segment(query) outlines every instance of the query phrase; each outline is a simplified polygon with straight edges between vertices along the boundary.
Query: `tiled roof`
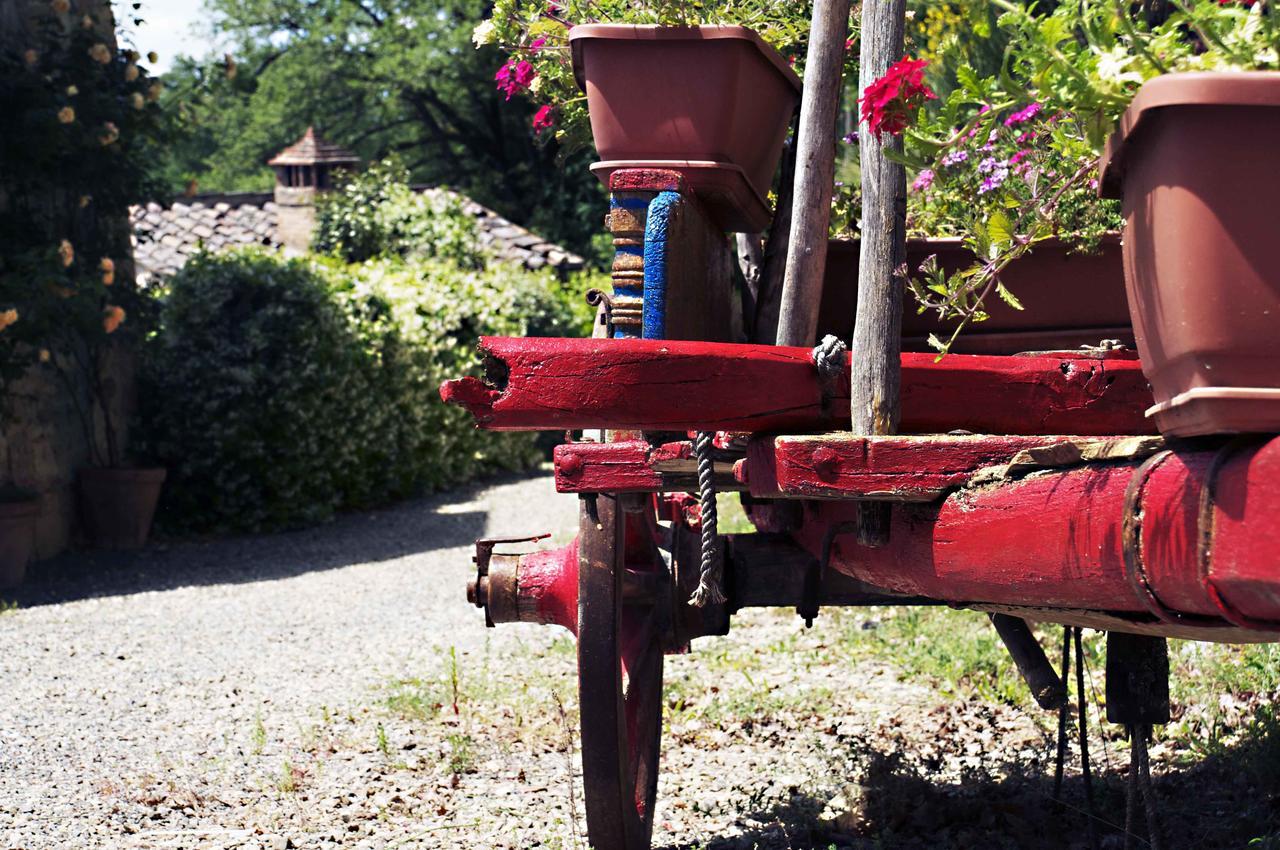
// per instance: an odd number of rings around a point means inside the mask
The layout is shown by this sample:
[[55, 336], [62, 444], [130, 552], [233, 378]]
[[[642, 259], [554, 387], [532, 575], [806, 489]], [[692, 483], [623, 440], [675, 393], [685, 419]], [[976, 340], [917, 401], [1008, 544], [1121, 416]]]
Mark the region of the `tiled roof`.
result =
[[[278, 249], [276, 205], [269, 194], [195, 196], [177, 201], [166, 208], [156, 203], [131, 208], [136, 266], [139, 283], [145, 286], [157, 278], [173, 274], [201, 247], [213, 251], [248, 245], [260, 245]], [[491, 210], [460, 195], [466, 212], [476, 217], [482, 244], [498, 259], [514, 262], [528, 269], [549, 268], [564, 272], [580, 269], [584, 264], [583, 259], [507, 220]], [[444, 189], [415, 187], [418, 191], [448, 192]]]
[[273, 248], [281, 246], [276, 235], [276, 206], [269, 195], [250, 195], [241, 200], [233, 196], [203, 200], [197, 196], [165, 207], [155, 203], [130, 208], [138, 282], [145, 285], [156, 278], [171, 275], [183, 266], [188, 258], [202, 247], [211, 251], [249, 245], [262, 245]]
[[316, 135], [313, 127], [309, 127], [299, 141], [285, 149], [267, 163], [272, 166], [325, 164], [340, 165], [358, 165], [361, 160], [353, 153]]

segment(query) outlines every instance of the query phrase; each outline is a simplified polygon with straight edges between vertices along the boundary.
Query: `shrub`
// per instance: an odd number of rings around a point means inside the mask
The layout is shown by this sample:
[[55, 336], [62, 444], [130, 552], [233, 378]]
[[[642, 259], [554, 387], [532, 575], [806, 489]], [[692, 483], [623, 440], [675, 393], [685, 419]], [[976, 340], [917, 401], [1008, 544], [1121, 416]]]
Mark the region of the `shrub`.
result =
[[163, 331], [148, 344], [143, 372], [143, 437], [148, 452], [171, 471], [159, 520], [172, 532], [255, 530], [305, 525], [327, 519], [337, 510], [371, 505], [451, 485], [491, 470], [525, 468], [539, 459], [534, 436], [476, 431], [466, 413], [441, 404], [436, 390], [443, 379], [475, 372], [474, 340], [480, 334], [574, 334], [582, 328], [561, 284], [549, 276], [498, 266], [488, 270], [464, 270], [444, 260], [380, 260], [356, 266], [280, 259], [260, 251], [198, 256], [174, 277], [161, 312]]
[[485, 259], [476, 218], [466, 212], [462, 198], [444, 189], [415, 192], [409, 185], [408, 172], [393, 159], [372, 164], [366, 171], [348, 177], [339, 190], [320, 199], [313, 246], [316, 251], [351, 262], [390, 257], [438, 257], [450, 260], [463, 268], [481, 268]]

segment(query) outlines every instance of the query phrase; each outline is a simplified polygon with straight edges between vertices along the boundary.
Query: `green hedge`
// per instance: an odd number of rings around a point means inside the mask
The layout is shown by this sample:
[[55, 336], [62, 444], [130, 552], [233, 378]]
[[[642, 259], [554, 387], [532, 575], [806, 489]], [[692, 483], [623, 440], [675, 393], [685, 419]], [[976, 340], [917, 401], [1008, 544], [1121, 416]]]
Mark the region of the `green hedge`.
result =
[[586, 311], [579, 305], [585, 284], [563, 284], [554, 277], [498, 264], [476, 271], [442, 259], [378, 260], [356, 266], [330, 261], [282, 260], [268, 253], [248, 252], [194, 257], [172, 280], [161, 311], [161, 332], [146, 347], [142, 372], [141, 434], [146, 453], [170, 470], [159, 519], [165, 529], [181, 533], [294, 527], [325, 520], [339, 510], [373, 505], [455, 484], [488, 471], [525, 468], [539, 460], [534, 435], [479, 432], [464, 412], [440, 403], [439, 382], [476, 371], [475, 340], [480, 335], [581, 335]]

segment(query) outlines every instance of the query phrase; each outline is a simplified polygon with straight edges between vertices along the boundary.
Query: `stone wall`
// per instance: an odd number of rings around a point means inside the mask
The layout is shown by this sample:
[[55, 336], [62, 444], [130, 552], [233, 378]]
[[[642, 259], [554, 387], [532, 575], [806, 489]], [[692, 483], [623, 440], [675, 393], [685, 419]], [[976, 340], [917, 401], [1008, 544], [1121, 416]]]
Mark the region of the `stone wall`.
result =
[[[0, 425], [0, 486], [14, 486], [39, 493], [41, 505], [36, 534], [36, 559], [50, 558], [66, 549], [75, 540], [78, 529], [75, 490], [75, 473], [91, 463], [88, 441], [76, 406], [89, 410], [87, 380], [71, 377], [71, 387], [50, 364], [32, 370], [13, 385]], [[118, 350], [104, 358], [103, 368], [118, 391], [112, 407], [112, 418], [120, 446], [127, 440], [127, 419], [134, 406], [134, 357]], [[104, 445], [104, 424], [100, 415], [95, 421], [98, 444]]]

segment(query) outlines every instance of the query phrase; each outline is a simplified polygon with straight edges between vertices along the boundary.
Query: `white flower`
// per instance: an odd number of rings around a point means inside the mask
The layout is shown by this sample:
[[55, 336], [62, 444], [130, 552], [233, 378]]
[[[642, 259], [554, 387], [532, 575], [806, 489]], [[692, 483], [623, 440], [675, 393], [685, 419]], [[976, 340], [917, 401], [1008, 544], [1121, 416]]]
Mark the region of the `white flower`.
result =
[[494, 39], [495, 31], [495, 25], [491, 19], [482, 22], [473, 29], [472, 40], [477, 48], [492, 43]]

